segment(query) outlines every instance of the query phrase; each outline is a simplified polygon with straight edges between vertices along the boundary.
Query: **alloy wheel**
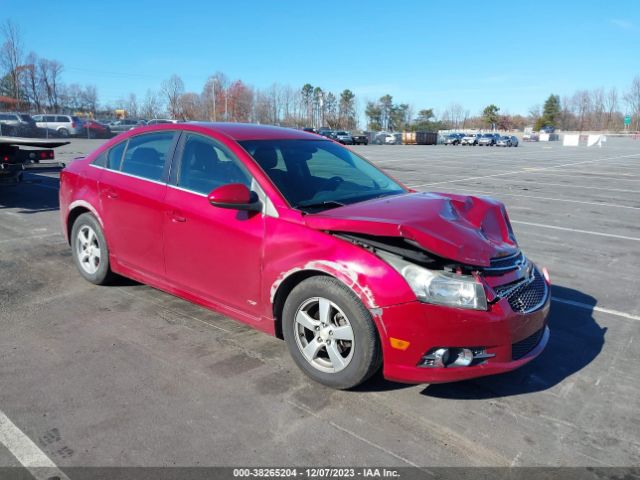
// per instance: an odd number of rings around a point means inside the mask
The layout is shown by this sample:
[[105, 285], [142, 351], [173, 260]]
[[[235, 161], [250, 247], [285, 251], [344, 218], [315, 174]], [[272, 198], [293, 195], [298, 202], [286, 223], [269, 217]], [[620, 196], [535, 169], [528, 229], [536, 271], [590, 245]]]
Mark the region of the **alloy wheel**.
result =
[[334, 302], [322, 297], [313, 297], [302, 303], [296, 312], [294, 326], [294, 333], [297, 345], [305, 360], [317, 370], [328, 373], [336, 373], [346, 368], [352, 360], [355, 346], [354, 333], [350, 322], [341, 309]]
[[92, 227], [88, 225], [83, 225], [79, 230], [76, 239], [76, 251], [78, 260], [80, 265], [85, 272], [91, 275], [95, 274], [100, 266], [101, 256], [101, 250], [98, 237]]

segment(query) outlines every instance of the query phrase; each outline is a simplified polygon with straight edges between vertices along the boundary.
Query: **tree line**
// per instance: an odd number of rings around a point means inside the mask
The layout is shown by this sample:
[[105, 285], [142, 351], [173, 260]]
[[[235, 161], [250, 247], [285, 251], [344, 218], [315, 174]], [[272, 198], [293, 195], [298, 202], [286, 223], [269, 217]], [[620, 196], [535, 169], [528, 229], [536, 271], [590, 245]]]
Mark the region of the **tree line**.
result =
[[[348, 89], [336, 93], [308, 83], [299, 88], [275, 83], [266, 88], [255, 88], [238, 79], [232, 80], [221, 72], [210, 75], [200, 92], [187, 92], [183, 81], [176, 73], [163, 81], [159, 90], [148, 90], [142, 99], [132, 93], [113, 102], [100, 104], [96, 86], [63, 82], [64, 65], [59, 61], [40, 57], [32, 51], [26, 55], [18, 27], [8, 19], [0, 26], [3, 41], [0, 51], [0, 95], [13, 100], [13, 109], [49, 113], [84, 113], [110, 117], [119, 109], [125, 110], [130, 117], [154, 118], [169, 116], [174, 119], [264, 123], [296, 127], [323, 127], [351, 130], [358, 126], [358, 103], [355, 93]], [[364, 112], [367, 129], [377, 131], [469, 129], [522, 129], [529, 124], [539, 128], [548, 125], [565, 130], [623, 130], [625, 113], [632, 115], [631, 130], [640, 130], [640, 76], [636, 76], [627, 90], [621, 93], [615, 88], [608, 89], [578, 90], [572, 95], [550, 95], [543, 104], [531, 107], [527, 115], [510, 115], [492, 103], [474, 115], [457, 102], [440, 111], [434, 108], [416, 109], [409, 103], [396, 103], [389, 93], [374, 101], [366, 101]]]

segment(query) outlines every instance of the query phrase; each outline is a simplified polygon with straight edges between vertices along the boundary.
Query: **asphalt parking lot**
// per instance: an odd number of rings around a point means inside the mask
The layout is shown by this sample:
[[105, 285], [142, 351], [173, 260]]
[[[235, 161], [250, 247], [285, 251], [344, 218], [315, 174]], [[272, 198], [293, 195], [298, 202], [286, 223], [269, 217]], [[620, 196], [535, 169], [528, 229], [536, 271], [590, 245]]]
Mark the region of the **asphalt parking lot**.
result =
[[[521, 144], [520, 148], [420, 146], [363, 146], [353, 147], [400, 180], [417, 189], [495, 196], [506, 204], [521, 247], [536, 263], [549, 269], [554, 284], [550, 343], [542, 356], [520, 370], [505, 375], [446, 385], [401, 385], [376, 378], [354, 392], [335, 391], [314, 383], [298, 371], [282, 342], [205, 309], [146, 286], [127, 281], [111, 287], [92, 286], [78, 275], [60, 230], [57, 194], [58, 172], [53, 168], [32, 169], [20, 187], [0, 189], [0, 411], [58, 466], [281, 466], [285, 465], [470, 466], [630, 466], [640, 464], [640, 281], [640, 140], [610, 139], [602, 148], [564, 147], [557, 143]], [[58, 158], [67, 162], [101, 144], [99, 140], [76, 140], [58, 150]], [[0, 466], [18, 464], [15, 447], [0, 444]]]

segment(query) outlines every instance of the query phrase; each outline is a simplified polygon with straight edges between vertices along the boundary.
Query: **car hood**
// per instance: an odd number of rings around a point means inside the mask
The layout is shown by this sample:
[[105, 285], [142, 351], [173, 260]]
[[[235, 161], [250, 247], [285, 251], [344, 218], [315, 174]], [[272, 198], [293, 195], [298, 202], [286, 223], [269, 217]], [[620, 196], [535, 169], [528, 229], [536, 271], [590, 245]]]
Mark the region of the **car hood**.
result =
[[380, 236], [402, 237], [415, 243], [427, 251], [444, 258], [475, 266], [490, 266], [491, 259], [517, 253], [518, 247], [504, 205], [500, 202], [489, 198], [440, 193], [414, 192], [357, 203], [305, 216], [306, 225], [315, 229], [333, 232], [344, 232]]

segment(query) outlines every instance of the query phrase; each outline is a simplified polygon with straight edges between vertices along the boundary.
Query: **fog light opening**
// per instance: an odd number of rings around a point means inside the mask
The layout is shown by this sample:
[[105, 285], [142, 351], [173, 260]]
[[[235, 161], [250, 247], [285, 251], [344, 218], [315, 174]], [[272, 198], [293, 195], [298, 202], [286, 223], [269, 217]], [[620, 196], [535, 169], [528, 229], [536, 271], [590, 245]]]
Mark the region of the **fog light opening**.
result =
[[424, 355], [418, 365], [418, 366], [430, 368], [452, 368], [474, 366], [484, 363], [488, 359], [496, 356], [492, 353], [487, 353], [485, 347], [435, 347]]
[[453, 360], [450, 365], [452, 367], [464, 367], [469, 366], [473, 362], [474, 356], [471, 350], [466, 348], [451, 349], [451, 357], [453, 357]]

